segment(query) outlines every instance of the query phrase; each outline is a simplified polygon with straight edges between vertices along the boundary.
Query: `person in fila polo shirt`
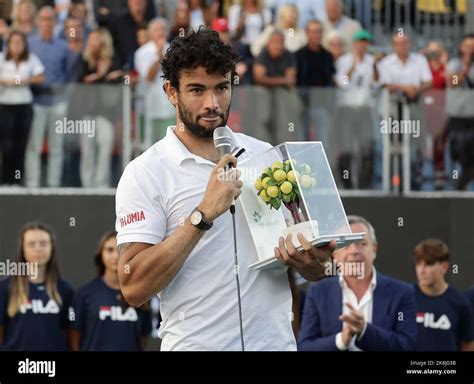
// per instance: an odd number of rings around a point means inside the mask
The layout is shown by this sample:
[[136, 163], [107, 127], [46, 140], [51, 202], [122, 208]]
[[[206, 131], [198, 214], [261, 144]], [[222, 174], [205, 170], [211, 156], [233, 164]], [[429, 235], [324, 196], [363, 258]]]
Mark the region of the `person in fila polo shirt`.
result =
[[72, 351], [140, 351], [145, 348], [148, 337], [151, 332], [151, 313], [149, 308], [136, 309], [128, 305], [124, 300], [120, 291], [117, 272], [118, 262], [118, 254], [116, 236], [116, 232], [110, 232], [103, 235], [99, 243], [95, 256], [95, 263], [97, 268], [98, 276], [78, 290], [73, 301], [71, 341]]
[[0, 349], [10, 351], [68, 351], [67, 334], [69, 326], [68, 311], [73, 295], [73, 291], [69, 284], [60, 278], [55, 247], [55, 238], [51, 229], [44, 224], [36, 223], [29, 223], [21, 230], [19, 252], [15, 265], [17, 272], [14, 276], [0, 282]]
[[445, 243], [436, 239], [429, 239], [423, 241], [416, 246], [414, 253], [418, 283], [415, 287], [417, 309], [416, 318], [418, 329], [418, 333], [416, 351], [472, 351], [474, 343], [474, 323], [472, 309], [468, 299], [460, 292], [446, 282], [445, 277], [449, 267], [449, 249]]

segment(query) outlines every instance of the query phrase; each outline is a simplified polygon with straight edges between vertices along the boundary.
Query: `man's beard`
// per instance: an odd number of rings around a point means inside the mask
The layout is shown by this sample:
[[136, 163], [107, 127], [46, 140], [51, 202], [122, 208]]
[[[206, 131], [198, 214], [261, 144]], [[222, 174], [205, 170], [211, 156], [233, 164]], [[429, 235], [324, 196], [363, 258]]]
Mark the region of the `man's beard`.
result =
[[226, 126], [229, 114], [230, 103], [227, 111], [218, 114], [216, 113], [211, 114], [197, 115], [194, 122], [190, 111], [178, 100], [179, 111], [179, 115], [181, 120], [184, 125], [184, 128], [188, 130], [192, 135], [198, 138], [203, 138], [208, 139], [213, 137], [213, 132], [217, 127], [209, 129], [209, 130], [199, 124], [198, 121], [201, 117], [208, 118], [216, 117], [218, 115], [222, 119], [222, 123], [218, 126]]

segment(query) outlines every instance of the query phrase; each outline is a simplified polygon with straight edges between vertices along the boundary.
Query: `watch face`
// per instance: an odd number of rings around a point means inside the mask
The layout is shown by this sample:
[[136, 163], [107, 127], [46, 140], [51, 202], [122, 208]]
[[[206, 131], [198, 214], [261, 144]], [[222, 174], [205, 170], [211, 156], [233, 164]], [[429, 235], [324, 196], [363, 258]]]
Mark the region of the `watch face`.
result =
[[194, 211], [191, 216], [190, 219], [192, 224], [194, 225], [198, 225], [202, 220], [202, 216], [201, 212], [197, 211]]

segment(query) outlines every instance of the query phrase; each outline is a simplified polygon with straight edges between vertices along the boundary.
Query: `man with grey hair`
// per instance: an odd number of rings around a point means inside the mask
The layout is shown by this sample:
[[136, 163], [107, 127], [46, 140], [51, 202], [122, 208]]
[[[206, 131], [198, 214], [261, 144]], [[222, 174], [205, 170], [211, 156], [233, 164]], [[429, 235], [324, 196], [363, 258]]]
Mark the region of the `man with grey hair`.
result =
[[275, 29], [270, 35], [268, 43], [265, 49], [261, 52], [256, 61], [254, 68], [254, 75], [256, 84], [268, 87], [284, 87], [291, 88], [295, 86], [296, 82], [296, 62], [295, 55], [286, 50], [284, 45], [285, 35], [281, 30]]
[[150, 40], [136, 51], [134, 59], [135, 67], [139, 75], [140, 84], [139, 87], [144, 96], [145, 120], [145, 146], [148, 147], [165, 136], [166, 128], [173, 123], [175, 115], [174, 107], [169, 103], [163, 88], [163, 83], [161, 65], [161, 61], [169, 47], [168, 40], [170, 29], [168, 21], [164, 18], [159, 17], [150, 21], [148, 25], [148, 33]]
[[353, 233], [362, 232], [367, 233], [364, 239], [334, 252], [335, 268], [328, 268], [329, 273], [338, 275], [320, 281], [309, 287], [305, 302], [301, 328], [299, 335], [299, 350], [339, 351], [347, 350], [384, 351], [409, 351], [414, 349], [416, 344], [416, 311], [414, 291], [413, 287], [406, 283], [384, 275], [375, 269], [373, 265], [378, 247], [374, 228], [365, 218], [358, 216], [349, 216], [348, 220]]
[[422, 54], [410, 52], [411, 46], [410, 38], [406, 34], [395, 33], [392, 37], [392, 42], [395, 53], [390, 54], [380, 61], [378, 69], [380, 73], [380, 83], [386, 87], [392, 93], [402, 93], [410, 100], [415, 102], [421, 93], [431, 88], [433, 77], [427, 60]]

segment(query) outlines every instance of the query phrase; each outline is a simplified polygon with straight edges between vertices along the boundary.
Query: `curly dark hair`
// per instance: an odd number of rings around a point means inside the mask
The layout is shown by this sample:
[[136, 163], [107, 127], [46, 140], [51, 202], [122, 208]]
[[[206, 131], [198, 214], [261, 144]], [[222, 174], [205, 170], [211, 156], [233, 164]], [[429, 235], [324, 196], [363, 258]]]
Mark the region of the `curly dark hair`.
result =
[[176, 37], [171, 43], [162, 62], [163, 79], [170, 81], [171, 86], [179, 91], [179, 79], [182, 71], [193, 70], [200, 66], [205, 67], [207, 74], [216, 73], [225, 74], [231, 71], [233, 77], [236, 73], [235, 69], [239, 56], [236, 50], [230, 45], [223, 42], [220, 38], [218, 33], [204, 27], [200, 27], [198, 31], [192, 31], [185, 37]]

